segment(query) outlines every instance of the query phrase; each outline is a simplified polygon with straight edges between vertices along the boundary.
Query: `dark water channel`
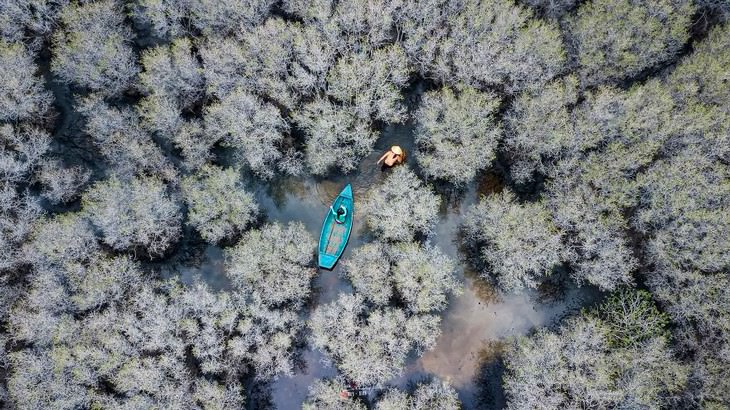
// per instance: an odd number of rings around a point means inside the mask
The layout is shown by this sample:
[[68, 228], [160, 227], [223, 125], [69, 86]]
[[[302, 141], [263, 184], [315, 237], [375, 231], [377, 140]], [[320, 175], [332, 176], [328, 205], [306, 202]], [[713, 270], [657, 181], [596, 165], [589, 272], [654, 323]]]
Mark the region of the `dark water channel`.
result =
[[[407, 388], [412, 383], [433, 375], [451, 382], [458, 391], [465, 408], [484, 408], [480, 385], [488, 385], [487, 390], [496, 392], [486, 408], [499, 408], [502, 402], [499, 376], [484, 377], [485, 358], [493, 354], [494, 343], [511, 336], [527, 334], [534, 328], [553, 324], [566, 315], [576, 312], [582, 307], [595, 301], [598, 293], [588, 288], [565, 289], [560, 298], [551, 302], [542, 302], [537, 292], [497, 296], [484, 282], [465, 272], [465, 266], [460, 263], [458, 274], [464, 282], [464, 291], [461, 296], [452, 298], [448, 309], [443, 313], [442, 333], [435, 348], [419, 357], [413, 354], [401, 376], [391, 381], [391, 385]], [[254, 182], [252, 186], [259, 205], [267, 220], [280, 222], [301, 221], [314, 238], [318, 238], [324, 214], [328, 206], [346, 183], [351, 183], [354, 191], [357, 216], [357, 202], [369, 188], [378, 183], [388, 174], [375, 165], [380, 154], [391, 145], [397, 144], [412, 152], [412, 127], [408, 125], [386, 126], [372, 154], [361, 162], [359, 169], [349, 175], [319, 180], [309, 177], [278, 180], [271, 183]], [[272, 383], [271, 390], [273, 404], [280, 409], [295, 409], [300, 407], [312, 382], [318, 378], [336, 376], [336, 369], [325, 364], [321, 353], [308, 347], [303, 354], [304, 366], [292, 377], [282, 377]], [[463, 261], [458, 248], [458, 229], [465, 209], [478, 200], [479, 190], [495, 184], [482, 180], [474, 183], [463, 192], [443, 202], [440, 220], [430, 241], [456, 260]], [[207, 247], [198, 268], [183, 268], [177, 271], [186, 283], [200, 277], [216, 288], [227, 288], [222, 259], [222, 251], [216, 247]], [[333, 271], [321, 270], [314, 281], [315, 301], [312, 307], [332, 301], [342, 292], [353, 292], [349, 282], [340, 277], [341, 268], [338, 264]], [[347, 259], [357, 247], [369, 240], [361, 217], [355, 223], [350, 241], [342, 258]]]

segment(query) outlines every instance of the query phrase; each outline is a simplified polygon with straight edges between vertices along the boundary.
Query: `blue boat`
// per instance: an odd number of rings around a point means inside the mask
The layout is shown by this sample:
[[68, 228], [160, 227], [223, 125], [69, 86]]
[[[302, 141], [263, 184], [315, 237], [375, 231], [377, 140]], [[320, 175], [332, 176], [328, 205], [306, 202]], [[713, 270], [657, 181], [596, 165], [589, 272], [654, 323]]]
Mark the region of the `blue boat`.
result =
[[[332, 269], [344, 251], [346, 247], [352, 228], [354, 213], [354, 206], [352, 189], [349, 183], [341, 192], [327, 211], [324, 221], [320, 236], [318, 258], [319, 266], [326, 269]], [[337, 215], [338, 209], [341, 215]]]

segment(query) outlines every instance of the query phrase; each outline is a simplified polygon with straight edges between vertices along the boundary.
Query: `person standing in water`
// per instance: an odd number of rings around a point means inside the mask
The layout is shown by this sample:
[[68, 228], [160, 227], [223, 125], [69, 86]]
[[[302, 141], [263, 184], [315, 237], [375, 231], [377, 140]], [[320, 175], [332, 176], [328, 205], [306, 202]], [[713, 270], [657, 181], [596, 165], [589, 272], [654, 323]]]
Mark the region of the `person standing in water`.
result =
[[377, 165], [384, 161], [384, 165], [390, 167], [401, 164], [405, 161], [405, 153], [400, 146], [392, 146], [389, 151], [388, 151], [377, 161]]

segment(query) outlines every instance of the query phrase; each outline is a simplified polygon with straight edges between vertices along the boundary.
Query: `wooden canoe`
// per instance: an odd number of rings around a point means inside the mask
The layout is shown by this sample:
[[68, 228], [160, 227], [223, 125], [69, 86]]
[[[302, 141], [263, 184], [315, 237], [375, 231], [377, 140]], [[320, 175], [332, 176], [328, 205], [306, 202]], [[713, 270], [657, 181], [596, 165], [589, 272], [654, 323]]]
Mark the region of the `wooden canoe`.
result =
[[[352, 228], [353, 223], [354, 209], [353, 195], [351, 185], [348, 184], [342, 191], [327, 210], [324, 220], [320, 236], [318, 258], [319, 266], [326, 269], [332, 269], [344, 251], [346, 247]], [[337, 223], [335, 219], [335, 214], [331, 211], [338, 209], [342, 204], [347, 210], [344, 223]]]

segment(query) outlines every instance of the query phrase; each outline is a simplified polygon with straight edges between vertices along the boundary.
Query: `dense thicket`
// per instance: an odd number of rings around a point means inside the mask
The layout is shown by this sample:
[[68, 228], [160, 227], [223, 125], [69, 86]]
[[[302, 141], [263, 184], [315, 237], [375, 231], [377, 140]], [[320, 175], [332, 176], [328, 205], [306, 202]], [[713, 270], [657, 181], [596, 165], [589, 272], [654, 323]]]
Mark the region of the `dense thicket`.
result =
[[60, 17], [60, 28], [54, 31], [52, 68], [55, 75], [72, 84], [108, 95], [114, 95], [123, 91], [130, 87], [139, 71], [131, 44], [133, 32], [124, 22], [123, 5], [111, 0], [80, 4], [72, 3], [63, 8]]
[[408, 241], [418, 234], [426, 235], [430, 234], [437, 220], [441, 198], [435, 194], [430, 186], [424, 184], [416, 174], [408, 168], [404, 166], [395, 169], [378, 185], [373, 187], [367, 192], [362, 205], [362, 211], [366, 223], [380, 239], [387, 241]]
[[687, 382], [687, 367], [679, 363], [669, 346], [669, 336], [666, 328], [667, 318], [655, 306], [646, 292], [623, 291], [613, 295], [596, 310], [566, 321], [557, 332], [541, 330], [533, 336], [518, 338], [508, 350], [505, 360], [507, 369], [504, 381], [510, 408], [571, 408], [575, 407], [620, 408], [659, 408], [667, 406]]
[[[612, 293], [601, 306], [514, 341], [505, 354], [505, 389], [510, 408], [727, 408], [730, 404], [730, 293], [730, 92], [730, 5], [720, 0], [458, 0], [234, 0], [0, 0], [0, 389], [0, 407], [36, 409], [121, 408], [240, 408], [255, 387], [296, 371], [299, 349], [308, 342], [338, 369], [338, 378], [314, 382], [304, 408], [459, 408], [455, 390], [437, 379], [404, 392], [390, 388], [371, 403], [339, 395], [352, 384], [383, 387], [402, 372], [408, 360], [436, 344], [442, 312], [460, 291], [459, 263], [432, 244], [445, 192], [458, 202], [489, 171], [504, 178], [504, 190], [480, 197], [463, 218], [460, 240], [476, 270], [503, 292], [539, 287], [553, 274]], [[353, 250], [341, 269], [353, 290], [312, 309], [315, 239], [303, 224], [268, 220], [255, 201], [252, 179], [278, 185], [280, 175], [327, 175], [355, 171], [372, 151], [385, 124], [414, 125], [409, 164], [392, 170], [358, 199], [357, 214], [364, 222], [366, 243]], [[163, 276], [211, 245], [223, 246], [225, 287], [216, 289]]]
[[575, 43], [578, 56], [579, 72], [584, 86], [593, 85], [609, 81], [618, 81], [636, 75], [645, 69], [653, 67], [667, 60], [679, 51], [689, 36], [689, 28], [693, 10], [693, 2], [672, 0], [664, 1], [595, 0], [581, 5], [573, 16], [568, 19], [571, 41]]
[[[293, 266], [287, 272], [276, 272], [280, 267], [257, 267], [268, 275], [281, 278], [299, 268], [303, 280], [289, 286], [300, 286], [281, 297], [271, 296], [269, 279], [247, 280], [240, 271], [252, 272], [234, 259], [244, 257], [245, 248], [262, 244], [260, 238], [245, 238], [233, 251], [233, 265], [226, 270], [236, 285], [236, 292], [212, 291], [204, 285], [184, 286], [174, 281], [164, 282], [149, 276], [131, 256], [110, 256], [99, 244], [85, 213], [61, 215], [38, 223], [24, 252], [34, 265], [28, 291], [9, 314], [13, 341], [33, 347], [14, 352], [8, 357], [13, 368], [9, 381], [10, 398], [27, 408], [56, 407], [173, 407], [193, 405], [223, 407], [240, 405], [243, 400], [240, 376], [250, 371], [262, 379], [292, 373], [295, 348], [302, 326], [295, 311], [309, 291], [309, 282], [314, 270], [308, 267], [314, 252], [300, 226], [291, 226], [292, 241], [301, 247], [291, 254]], [[195, 360], [195, 367], [189, 367], [190, 353]], [[282, 305], [281, 301], [294, 301], [292, 305]]]
[[182, 180], [181, 187], [182, 194], [188, 206], [188, 223], [196, 229], [204, 239], [214, 243], [222, 239], [231, 237], [237, 233], [243, 232], [254, 220], [259, 211], [252, 195], [245, 190], [238, 174], [235, 169], [223, 169], [213, 166], [206, 165], [196, 173], [186, 177]]
[[52, 99], [51, 93], [44, 89], [42, 79], [36, 73], [38, 69], [34, 61], [35, 56], [23, 44], [7, 42], [0, 40], [0, 69], [3, 73], [4, 80], [0, 86], [0, 121], [7, 122], [43, 118], [49, 110]]
[[447, 292], [459, 292], [459, 285], [454, 274], [455, 262], [435, 247], [421, 245], [414, 242], [405, 242], [391, 245], [374, 241], [358, 248], [349, 260], [343, 261], [345, 273], [357, 291], [373, 304], [384, 306], [389, 304], [393, 298], [400, 300], [408, 310], [414, 313], [422, 313], [442, 310], [447, 306]]
[[[500, 103], [499, 98], [492, 94], [484, 93], [468, 87], [461, 87], [455, 91], [449, 88], [444, 88], [438, 91], [426, 93], [423, 97], [415, 118], [417, 122], [415, 140], [418, 147], [417, 158], [420, 166], [427, 177], [449, 181], [455, 184], [465, 184], [471, 181], [479, 171], [490, 165], [495, 158], [497, 145], [501, 132], [499, 125], [495, 121], [494, 114]], [[458, 161], [453, 161], [454, 155], [458, 155]]]
[[[383, 392], [376, 402], [374, 408], [378, 410], [427, 410], [431, 409], [452, 410], [459, 410], [461, 406], [455, 389], [447, 382], [436, 379], [429, 382], [419, 383], [411, 393], [395, 388], [391, 388]], [[338, 379], [321, 379], [315, 381], [310, 387], [308, 397], [302, 406], [302, 410], [363, 410], [367, 408], [364, 402], [352, 392], [346, 383]]]
[[[565, 234], [562, 244], [574, 254], [566, 261], [576, 277], [610, 290], [619, 283], [631, 283], [638, 274], [674, 323], [672, 339], [684, 373], [667, 376], [682, 384], [640, 388], [668, 395], [665, 399], [655, 396], [622, 396], [634, 400], [645, 400], [646, 405], [714, 408], [727, 405], [727, 360], [723, 353], [727, 348], [727, 293], [723, 290], [728, 279], [727, 242], [728, 226], [728, 133], [730, 125], [727, 108], [728, 94], [715, 87], [728, 73], [728, 26], [716, 28], [666, 75], [629, 89], [601, 88], [587, 93], [583, 102], [567, 96], [575, 90], [559, 83], [547, 91], [564, 102], [550, 108], [547, 103], [550, 94], [527, 96], [514, 111], [509, 139], [515, 147], [525, 147], [532, 129], [551, 138], [581, 138], [571, 143], [560, 143], [564, 148], [547, 148], [538, 155], [515, 154], [526, 166], [519, 175], [527, 180], [540, 173], [550, 178], [547, 195], [553, 223]], [[567, 324], [560, 333], [536, 337], [542, 350], [549, 339], [566, 347], [576, 346], [571, 326]], [[531, 355], [527, 350], [511, 354], [515, 373]], [[561, 380], [578, 380], [577, 376], [542, 372], [551, 383]], [[557, 133], [552, 133], [541, 125], [543, 121], [556, 125]], [[528, 247], [513, 247], [510, 255], [517, 257]], [[519, 408], [520, 396], [528, 392], [520, 390], [511, 400]], [[663, 382], [658, 368], [652, 375], [655, 382]], [[520, 117], [535, 125], [528, 127], [516, 122]], [[621, 388], [621, 395], [634, 394], [627, 388]], [[541, 393], [536, 399], [543, 400], [550, 395]], [[554, 390], [564, 391], [565, 387], [554, 386]], [[640, 242], [631, 249], [631, 240]]]
[[433, 314], [411, 315], [397, 307], [380, 307], [369, 309], [362, 295], [342, 295], [335, 301], [318, 307], [314, 312], [310, 321], [313, 335], [312, 340], [314, 346], [323, 350], [347, 379], [364, 386], [383, 383], [398, 375], [405, 365], [406, 358], [412, 350], [422, 351], [433, 346], [439, 333], [440, 318]]

